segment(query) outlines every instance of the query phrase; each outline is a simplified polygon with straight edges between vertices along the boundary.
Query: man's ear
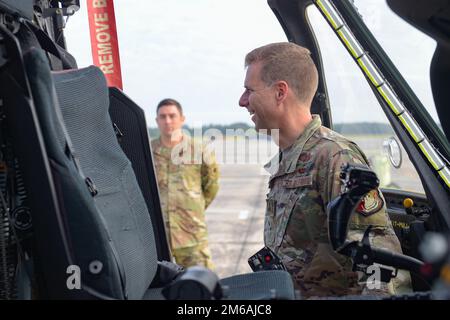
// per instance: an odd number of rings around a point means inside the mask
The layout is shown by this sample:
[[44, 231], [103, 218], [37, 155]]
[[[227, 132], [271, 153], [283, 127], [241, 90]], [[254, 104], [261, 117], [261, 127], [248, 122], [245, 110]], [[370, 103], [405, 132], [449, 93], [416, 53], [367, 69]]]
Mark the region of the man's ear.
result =
[[275, 86], [276, 86], [276, 98], [279, 103], [280, 103], [286, 99], [289, 90], [289, 86], [286, 81], [278, 81]]

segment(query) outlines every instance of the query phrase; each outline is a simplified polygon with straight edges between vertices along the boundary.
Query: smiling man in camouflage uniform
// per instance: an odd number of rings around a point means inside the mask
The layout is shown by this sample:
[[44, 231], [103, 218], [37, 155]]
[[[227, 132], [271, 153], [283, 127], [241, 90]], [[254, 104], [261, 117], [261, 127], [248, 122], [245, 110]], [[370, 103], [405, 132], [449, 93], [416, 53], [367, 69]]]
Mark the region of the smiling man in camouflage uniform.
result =
[[[396, 279], [376, 290], [368, 290], [364, 282], [358, 281], [358, 274], [352, 271], [352, 262], [350, 258], [334, 252], [329, 242], [326, 209], [329, 202], [342, 193], [342, 183], [339, 177], [341, 165], [345, 163], [355, 163], [369, 165], [366, 157], [356, 144], [327, 128], [322, 126], [319, 115], [311, 115], [310, 110], [311, 104], [318, 85], [318, 73], [307, 49], [291, 43], [277, 43], [258, 48], [247, 54], [245, 61], [247, 69], [245, 81], [245, 90], [239, 101], [239, 105], [248, 109], [257, 130], [266, 129], [273, 134], [277, 131], [279, 140], [280, 154], [265, 167], [270, 170], [270, 164], [277, 163], [269, 181], [270, 191], [267, 196], [264, 236], [265, 245], [271, 248], [281, 259], [293, 278], [295, 286], [305, 298], [317, 296], [334, 296], [366, 294], [393, 294], [401, 286], [408, 287], [410, 280], [408, 272], [400, 272]], [[401, 248], [386, 211], [385, 200], [377, 188], [371, 191], [360, 204], [352, 215], [349, 225], [349, 238], [353, 240], [360, 239], [368, 225], [374, 226], [369, 239], [374, 246], [381, 247], [400, 253]]]
[[205, 219], [205, 211], [218, 192], [218, 181], [219, 175], [218, 166], [215, 160], [214, 153], [201, 143], [195, 141], [180, 131], [185, 119], [180, 103], [173, 99], [165, 99], [158, 103], [156, 120], [160, 131], [160, 138], [152, 140], [151, 144], [156, 171], [161, 205], [164, 217], [165, 225], [172, 253], [177, 263], [185, 267], [197, 265], [213, 268], [210, 251], [208, 247], [208, 237]]

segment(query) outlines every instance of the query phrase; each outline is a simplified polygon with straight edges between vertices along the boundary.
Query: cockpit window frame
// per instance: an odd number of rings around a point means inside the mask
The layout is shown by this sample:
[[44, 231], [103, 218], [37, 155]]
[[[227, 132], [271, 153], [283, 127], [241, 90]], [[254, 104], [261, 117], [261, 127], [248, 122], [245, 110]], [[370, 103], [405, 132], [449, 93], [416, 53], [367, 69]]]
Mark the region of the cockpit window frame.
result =
[[[344, 21], [346, 26], [352, 33], [377, 70], [383, 77], [404, 107], [408, 114], [415, 122], [433, 149], [435, 155], [442, 160], [439, 164], [444, 163], [445, 173], [449, 171], [450, 146], [447, 140], [420, 101], [401, 75], [365, 24], [353, 4], [348, 0], [298, 0], [293, 2], [285, 0], [268, 0], [269, 4], [282, 25], [290, 41], [308, 47], [311, 51], [316, 61], [321, 61], [320, 50], [314, 36], [313, 29], [307, 32], [301, 29], [313, 27], [306, 22], [306, 8], [311, 4], [316, 5], [328, 23], [357, 64], [358, 60], [346, 44], [342, 37], [337, 32], [340, 26], [333, 19], [340, 19]], [[441, 217], [439, 223], [443, 229], [450, 230], [450, 182], [445, 180], [444, 171], [440, 172], [442, 166], [438, 169], [428, 153], [423, 151], [423, 147], [419, 146], [421, 140], [414, 136], [415, 130], [411, 130], [398, 116], [378, 89], [379, 85], [369, 71], [363, 73], [380, 105], [409, 156], [419, 175], [431, 206], [436, 208]], [[337, 13], [337, 18], [335, 13], [331, 14], [323, 10], [324, 3], [328, 6], [332, 6]], [[294, 25], [293, 8], [297, 8], [297, 25]], [[324, 94], [323, 100], [328, 101], [328, 97], [325, 83], [325, 87], [320, 94]], [[321, 109], [320, 113], [330, 113], [328, 102], [325, 106], [326, 110]], [[323, 74], [323, 64], [318, 65], [319, 72]], [[329, 124], [332, 129], [331, 115], [328, 114]], [[310, 39], [304, 39], [309, 35]], [[359, 66], [364, 70], [360, 62]]]

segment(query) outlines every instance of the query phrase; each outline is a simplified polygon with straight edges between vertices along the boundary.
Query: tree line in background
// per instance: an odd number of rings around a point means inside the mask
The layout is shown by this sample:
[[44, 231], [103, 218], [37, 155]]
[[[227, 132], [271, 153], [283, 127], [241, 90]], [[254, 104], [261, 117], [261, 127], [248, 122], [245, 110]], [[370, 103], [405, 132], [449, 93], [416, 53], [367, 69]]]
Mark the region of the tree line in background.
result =
[[[365, 122], [356, 122], [354, 123], [337, 123], [333, 125], [333, 130], [344, 135], [383, 135], [394, 134], [393, 130], [390, 125], [385, 123]], [[249, 129], [253, 129], [254, 131], [254, 126], [246, 123], [240, 122], [225, 125], [211, 124], [202, 126], [202, 131], [203, 133], [209, 129], [215, 129], [220, 131], [224, 135], [226, 134], [226, 130], [229, 129], [234, 130], [241, 129], [245, 131]], [[149, 132], [151, 138], [155, 138], [159, 137], [159, 132], [158, 128], [150, 127]], [[192, 136], [194, 133], [194, 128], [186, 125], [182, 128], [189, 132]]]

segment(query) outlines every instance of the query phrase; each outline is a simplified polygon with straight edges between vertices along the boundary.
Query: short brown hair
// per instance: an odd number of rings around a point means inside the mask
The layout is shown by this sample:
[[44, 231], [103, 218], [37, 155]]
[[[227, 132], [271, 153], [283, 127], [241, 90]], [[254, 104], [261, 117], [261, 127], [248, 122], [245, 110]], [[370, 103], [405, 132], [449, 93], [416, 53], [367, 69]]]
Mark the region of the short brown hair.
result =
[[292, 43], [286, 42], [269, 44], [255, 49], [248, 53], [245, 58], [245, 68], [251, 64], [262, 61], [263, 65], [261, 71], [261, 80], [270, 85], [277, 81], [281, 80], [286, 81], [300, 101], [306, 103], [311, 103], [318, 86], [318, 71], [311, 57], [311, 53], [308, 49]]
[[172, 105], [176, 106], [176, 107], [180, 113], [180, 115], [183, 115], [183, 110], [181, 105], [177, 100], [169, 98], [167, 98], [162, 100], [158, 103], [156, 111], [158, 112], [161, 107], [166, 106]]

